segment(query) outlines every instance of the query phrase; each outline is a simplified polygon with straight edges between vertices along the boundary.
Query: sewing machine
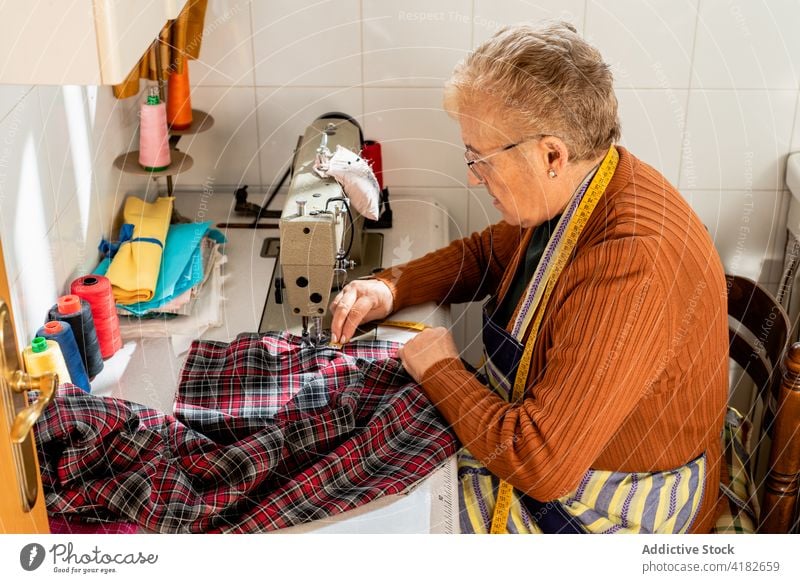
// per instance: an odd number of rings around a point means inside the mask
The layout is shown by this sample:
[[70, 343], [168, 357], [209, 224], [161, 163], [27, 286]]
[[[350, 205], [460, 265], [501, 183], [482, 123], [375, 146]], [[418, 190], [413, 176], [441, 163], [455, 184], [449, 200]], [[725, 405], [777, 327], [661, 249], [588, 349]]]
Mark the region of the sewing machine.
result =
[[383, 249], [383, 234], [364, 232], [364, 218], [352, 208], [342, 188], [333, 178], [324, 178], [314, 171], [315, 161], [340, 145], [354, 152], [359, 152], [363, 144], [362, 132], [356, 121], [343, 114], [327, 114], [317, 119], [308, 127], [298, 143], [292, 164], [291, 181], [279, 223], [280, 235], [278, 248], [271, 251], [278, 259], [260, 328], [261, 331], [300, 328], [307, 344], [320, 345], [327, 341], [330, 324], [329, 304], [333, 296], [347, 281], [367, 275], [381, 268]]

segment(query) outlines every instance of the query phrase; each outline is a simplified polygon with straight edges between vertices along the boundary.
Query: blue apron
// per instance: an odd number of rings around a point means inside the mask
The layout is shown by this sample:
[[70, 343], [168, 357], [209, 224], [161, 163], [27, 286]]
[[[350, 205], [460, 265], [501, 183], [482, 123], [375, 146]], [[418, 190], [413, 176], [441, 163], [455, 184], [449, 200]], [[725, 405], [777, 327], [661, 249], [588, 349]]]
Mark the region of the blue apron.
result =
[[[490, 301], [483, 307], [483, 318], [482, 337], [486, 359], [499, 372], [513, 383], [524, 348], [518, 341], [492, 318], [493, 306], [494, 302]], [[522, 501], [530, 514], [536, 517], [536, 523], [545, 534], [585, 534], [586, 531], [578, 520], [564, 511], [558, 501], [553, 501], [549, 503], [542, 502], [525, 494], [521, 494]]]

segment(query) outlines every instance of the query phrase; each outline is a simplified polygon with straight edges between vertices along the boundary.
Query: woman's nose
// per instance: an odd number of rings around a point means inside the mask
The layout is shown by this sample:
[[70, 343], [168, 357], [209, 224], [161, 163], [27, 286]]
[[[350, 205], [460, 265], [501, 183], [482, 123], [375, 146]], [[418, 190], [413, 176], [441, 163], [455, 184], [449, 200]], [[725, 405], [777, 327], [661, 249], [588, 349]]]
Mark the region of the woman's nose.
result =
[[469, 169], [467, 169], [468, 186], [472, 187], [480, 185], [484, 183], [484, 181], [476, 176], [474, 172]]

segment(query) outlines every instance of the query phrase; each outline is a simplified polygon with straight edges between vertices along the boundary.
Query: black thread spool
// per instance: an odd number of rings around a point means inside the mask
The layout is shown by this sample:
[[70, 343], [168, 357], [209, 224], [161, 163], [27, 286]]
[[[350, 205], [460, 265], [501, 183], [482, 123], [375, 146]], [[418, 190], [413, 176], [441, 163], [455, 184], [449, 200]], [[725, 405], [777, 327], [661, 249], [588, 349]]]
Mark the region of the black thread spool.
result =
[[68, 323], [72, 329], [85, 367], [91, 381], [104, 367], [96, 330], [89, 303], [75, 295], [66, 295], [59, 298], [58, 303], [51, 308], [48, 315], [48, 320], [58, 320]]

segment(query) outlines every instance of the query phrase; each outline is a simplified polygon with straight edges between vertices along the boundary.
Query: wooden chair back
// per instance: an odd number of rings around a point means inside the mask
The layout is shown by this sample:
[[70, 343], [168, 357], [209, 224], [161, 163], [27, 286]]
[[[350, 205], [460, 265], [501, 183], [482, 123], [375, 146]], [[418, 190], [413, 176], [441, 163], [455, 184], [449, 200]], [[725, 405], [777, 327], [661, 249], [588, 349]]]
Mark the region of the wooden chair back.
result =
[[[798, 495], [800, 484], [800, 343], [795, 343], [787, 350], [786, 346], [791, 327], [785, 310], [764, 287], [746, 278], [728, 275], [727, 280], [730, 347], [730, 358], [738, 364], [755, 384], [754, 400], [746, 414], [760, 431], [753, 445], [753, 454], [769, 443], [767, 468], [763, 483], [758, 532], [786, 533], [796, 531], [798, 526]], [[756, 475], [757, 454], [749, 463], [752, 474]], [[753, 417], [758, 411], [762, 411], [760, 425]]]

